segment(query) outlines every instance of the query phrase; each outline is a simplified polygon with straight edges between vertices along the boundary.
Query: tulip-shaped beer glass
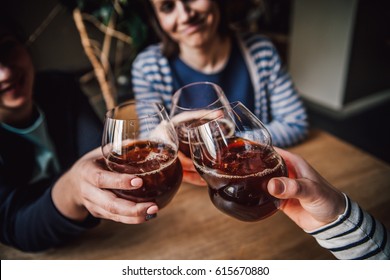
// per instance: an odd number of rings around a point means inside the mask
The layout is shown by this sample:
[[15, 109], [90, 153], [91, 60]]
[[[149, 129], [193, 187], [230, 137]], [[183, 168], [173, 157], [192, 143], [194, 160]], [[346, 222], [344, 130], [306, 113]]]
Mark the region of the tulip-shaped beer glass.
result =
[[187, 126], [199, 119], [208, 112], [214, 109], [224, 106], [228, 106], [229, 102], [221, 88], [216, 84], [208, 82], [198, 82], [196, 83], [188, 84], [175, 92], [172, 98], [172, 104], [170, 117], [177, 131], [179, 142], [179, 150], [185, 155], [190, 158], [189, 146], [188, 145]]
[[[102, 143], [102, 151], [108, 168], [115, 172], [133, 174], [143, 179], [143, 186], [135, 190], [112, 190], [117, 196], [136, 202], [155, 202], [160, 209], [167, 205], [172, 199], [178, 190], [182, 180], [182, 168], [179, 160], [177, 156], [178, 148], [178, 144], [177, 135], [171, 122], [163, 106], [157, 103], [139, 102], [128, 102], [118, 106], [107, 112], [104, 129]], [[134, 114], [138, 111], [138, 117]]]
[[205, 116], [199, 122], [195, 122], [188, 127], [188, 136], [192, 159], [196, 169], [207, 183], [210, 199], [217, 208], [223, 212], [242, 221], [257, 221], [265, 218], [276, 212], [279, 206], [279, 200], [269, 194], [267, 190], [267, 183], [274, 176], [287, 176], [287, 169], [283, 160], [273, 149], [270, 134], [261, 122], [243, 105], [239, 102], [234, 102], [228, 107], [223, 107], [212, 112], [212, 117]]

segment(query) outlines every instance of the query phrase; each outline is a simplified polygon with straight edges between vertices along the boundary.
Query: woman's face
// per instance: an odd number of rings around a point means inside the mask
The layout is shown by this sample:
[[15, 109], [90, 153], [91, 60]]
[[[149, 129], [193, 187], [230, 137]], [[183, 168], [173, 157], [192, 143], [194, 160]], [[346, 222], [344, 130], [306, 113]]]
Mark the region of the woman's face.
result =
[[154, 8], [161, 27], [180, 47], [199, 48], [206, 48], [210, 42], [218, 36], [217, 31], [220, 20], [220, 12], [216, 3], [211, 0], [150, 0]]
[[0, 26], [0, 109], [15, 109], [20, 107], [31, 101], [34, 76], [34, 70], [30, 55], [24, 46], [6, 29]]

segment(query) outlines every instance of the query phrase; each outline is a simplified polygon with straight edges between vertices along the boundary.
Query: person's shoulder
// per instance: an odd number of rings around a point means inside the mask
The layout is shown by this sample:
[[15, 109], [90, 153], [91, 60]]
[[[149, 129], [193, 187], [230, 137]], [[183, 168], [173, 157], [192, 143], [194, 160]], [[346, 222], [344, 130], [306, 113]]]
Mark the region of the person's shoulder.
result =
[[164, 58], [163, 54], [162, 53], [162, 49], [161, 44], [153, 44], [151, 45], [150, 45], [140, 52], [139, 52], [134, 61], [135, 64], [150, 62], [154, 63]]
[[260, 49], [258, 48], [265, 49], [275, 49], [274, 45], [269, 37], [260, 33], [246, 33], [242, 34], [239, 34], [238, 37], [246, 46], [249, 49]]

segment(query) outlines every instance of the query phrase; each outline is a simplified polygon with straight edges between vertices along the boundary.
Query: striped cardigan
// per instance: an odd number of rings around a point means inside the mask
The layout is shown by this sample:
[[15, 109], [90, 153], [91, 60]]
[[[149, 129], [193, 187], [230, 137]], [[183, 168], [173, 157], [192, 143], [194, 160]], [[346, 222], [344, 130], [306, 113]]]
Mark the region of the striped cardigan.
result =
[[389, 233], [383, 225], [366, 212], [355, 202], [351, 200], [345, 195], [347, 208], [344, 213], [334, 222], [316, 230], [308, 233], [312, 235], [322, 247], [330, 250], [336, 258], [341, 259], [390, 259], [390, 246]]
[[[292, 145], [304, 139], [307, 133], [308, 126], [306, 111], [300, 98], [289, 76], [282, 67], [279, 55], [270, 40], [260, 35], [248, 34], [244, 36], [236, 36], [237, 41], [250, 74], [255, 93], [253, 102], [254, 106], [254, 113], [265, 125], [271, 134], [273, 143], [276, 146], [284, 147]], [[174, 89], [172, 73], [167, 58], [162, 55], [161, 50], [161, 45], [157, 44], [150, 46], [138, 55], [133, 63], [132, 74], [133, 91], [135, 95], [135, 100], [147, 100], [162, 103], [169, 111], [171, 107], [171, 100], [172, 94], [178, 89]]]

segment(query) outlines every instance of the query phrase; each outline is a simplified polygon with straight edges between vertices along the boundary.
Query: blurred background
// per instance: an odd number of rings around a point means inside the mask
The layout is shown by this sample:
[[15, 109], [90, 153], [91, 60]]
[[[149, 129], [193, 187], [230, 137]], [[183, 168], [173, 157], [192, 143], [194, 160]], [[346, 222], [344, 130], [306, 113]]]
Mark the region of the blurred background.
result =
[[[254, 1], [258, 7], [245, 16], [252, 18], [251, 27], [269, 36], [274, 42], [308, 109], [311, 127], [323, 129], [390, 164], [390, 55], [390, 0], [270, 0]], [[8, 1], [0, 0], [2, 11], [16, 19], [24, 34], [38, 71], [60, 71], [80, 80], [80, 84], [99, 114], [103, 115], [105, 110], [103, 98], [99, 91], [99, 85], [93, 77], [93, 68], [81, 42], [80, 29], [76, 26], [72, 10], [78, 1], [38, 0], [18, 0]], [[132, 57], [146, 44], [155, 40], [154, 36], [143, 29], [142, 21], [146, 19], [141, 15], [138, 22], [132, 23], [138, 33], [133, 33], [132, 38], [140, 38], [141, 44], [132, 45], [126, 49], [126, 44], [117, 44], [110, 52], [115, 52], [120, 46], [122, 57]], [[129, 85], [130, 72], [122, 64], [115, 76], [118, 100], [132, 97]], [[91, 31], [97, 37], [90, 42], [104, 40], [103, 35], [98, 32]], [[128, 0], [129, 5], [137, 0]], [[101, 8], [100, 13], [106, 12]]]

